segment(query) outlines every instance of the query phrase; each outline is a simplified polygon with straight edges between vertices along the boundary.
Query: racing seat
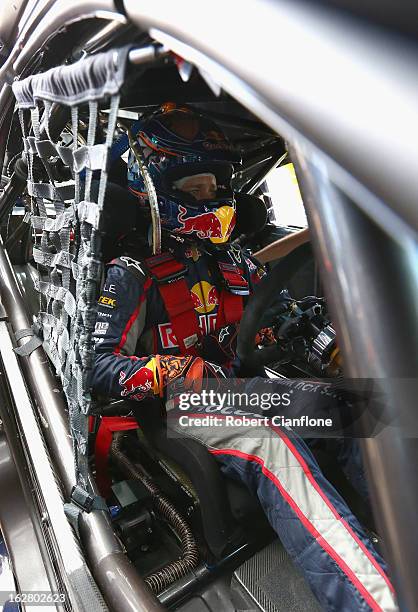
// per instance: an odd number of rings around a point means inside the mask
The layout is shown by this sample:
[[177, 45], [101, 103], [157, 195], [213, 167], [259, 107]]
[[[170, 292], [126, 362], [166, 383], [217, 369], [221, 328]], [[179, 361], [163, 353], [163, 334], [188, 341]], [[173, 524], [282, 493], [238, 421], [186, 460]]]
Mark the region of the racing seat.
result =
[[249, 540], [249, 533], [253, 543], [270, 538], [271, 528], [256, 497], [240, 482], [223, 477], [218, 463], [203, 444], [180, 434], [171, 432], [161, 414], [159, 402], [152, 400], [138, 406], [137, 402], [128, 400], [118, 401], [101, 407], [100, 414], [109, 417], [117, 417], [135, 414], [140, 429], [127, 440], [126, 452], [135, 463], [139, 450], [145, 453], [149, 459], [160, 467], [165, 464], [171, 477], [176, 481], [175, 486], [188, 489], [199, 503], [201, 530], [209, 550], [215, 558], [220, 559]]

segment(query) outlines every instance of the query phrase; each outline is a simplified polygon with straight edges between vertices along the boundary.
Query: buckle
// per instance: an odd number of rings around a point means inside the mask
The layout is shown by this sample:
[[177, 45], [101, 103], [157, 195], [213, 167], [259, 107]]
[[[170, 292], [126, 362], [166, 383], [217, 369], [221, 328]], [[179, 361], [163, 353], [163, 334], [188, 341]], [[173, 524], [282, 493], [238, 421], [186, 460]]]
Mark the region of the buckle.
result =
[[246, 279], [242, 275], [237, 272], [230, 272], [223, 275], [223, 280], [227, 290], [232, 293], [238, 295], [249, 295], [249, 285]]
[[[162, 253], [162, 254], [154, 256], [145, 260], [148, 269], [151, 277], [154, 280], [159, 284], [171, 283], [184, 278], [187, 271], [187, 266], [177, 261], [170, 254]], [[170, 268], [174, 269], [174, 271], [170, 272]], [[165, 273], [167, 269], [168, 273]]]
[[224, 284], [227, 290], [232, 293], [238, 295], [249, 295], [249, 285], [247, 281], [241, 272], [235, 264], [231, 264], [223, 262], [218, 262], [218, 264]]
[[159, 284], [168, 284], [181, 279], [185, 278], [186, 272], [187, 271], [186, 267], [181, 267], [183, 268], [178, 271], [164, 276], [159, 277], [154, 273], [152, 273], [152, 278]]
[[188, 349], [192, 347], [197, 347], [199, 340], [198, 335], [195, 333], [183, 339], [184, 345], [186, 349]]
[[226, 287], [230, 293], [237, 295], [244, 296], [246, 296], [250, 294], [248, 283], [246, 287], [241, 286], [237, 286], [227, 282], [225, 282]]

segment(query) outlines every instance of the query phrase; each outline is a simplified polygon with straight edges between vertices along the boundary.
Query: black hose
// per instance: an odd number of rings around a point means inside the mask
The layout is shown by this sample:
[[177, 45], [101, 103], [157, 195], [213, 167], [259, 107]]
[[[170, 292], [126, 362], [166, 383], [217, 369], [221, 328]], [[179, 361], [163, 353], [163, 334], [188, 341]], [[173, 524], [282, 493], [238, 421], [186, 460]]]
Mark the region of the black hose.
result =
[[250, 375], [251, 369], [257, 369], [260, 365], [277, 360], [277, 347], [273, 346], [260, 349], [255, 349], [255, 338], [260, 326], [263, 314], [288, 281], [306, 261], [311, 251], [310, 243], [303, 244], [281, 260], [262, 280], [256, 287], [246, 306], [241, 321], [237, 341], [237, 354], [242, 365], [242, 375]]
[[162, 494], [156, 484], [148, 477], [134, 464], [130, 460], [121, 449], [123, 432], [119, 432], [114, 435], [111, 450], [111, 456], [117, 462], [118, 466], [129, 478], [138, 479], [152, 496], [155, 509], [161, 516], [169, 522], [177, 534], [181, 542], [182, 552], [182, 558], [169, 564], [146, 578], [145, 582], [152, 591], [157, 594], [195, 568], [199, 560], [199, 551], [193, 534], [187, 523], [171, 502]]

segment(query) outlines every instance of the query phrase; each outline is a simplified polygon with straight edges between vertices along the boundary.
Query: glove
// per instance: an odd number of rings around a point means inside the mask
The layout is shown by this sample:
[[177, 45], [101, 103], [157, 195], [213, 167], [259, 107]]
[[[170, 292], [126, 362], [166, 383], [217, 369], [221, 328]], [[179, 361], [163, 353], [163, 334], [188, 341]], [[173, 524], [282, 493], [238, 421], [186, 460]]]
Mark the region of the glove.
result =
[[200, 392], [205, 387], [207, 382], [210, 380], [213, 389], [213, 379], [223, 379], [235, 376], [233, 368], [221, 366], [205, 360], [200, 357], [185, 356], [162, 355], [158, 357], [158, 365], [157, 365], [159, 384], [159, 392], [160, 396], [164, 396], [164, 391], [168, 384], [178, 384], [184, 389], [196, 392]]

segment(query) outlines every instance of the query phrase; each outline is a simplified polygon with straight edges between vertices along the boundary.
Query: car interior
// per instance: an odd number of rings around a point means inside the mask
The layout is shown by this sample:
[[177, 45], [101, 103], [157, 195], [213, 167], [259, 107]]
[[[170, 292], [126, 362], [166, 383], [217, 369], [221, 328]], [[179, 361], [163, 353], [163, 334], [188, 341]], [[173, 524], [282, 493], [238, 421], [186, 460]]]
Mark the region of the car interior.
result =
[[[106, 500], [108, 514], [100, 531], [115, 539], [114, 550], [127, 558], [139, 578], [138, 602], [134, 597], [128, 568], [115, 592], [109, 587], [115, 609], [176, 610], [183, 612], [284, 611], [320, 610], [319, 605], [267, 520], [258, 501], [244, 485], [224, 476], [212, 454], [197, 441], [173, 434], [153, 399], [144, 403], [141, 422], [136, 421], [131, 400], [92, 396], [88, 414], [88, 469], [92, 488]], [[94, 143], [107, 146], [110, 137], [110, 161], [106, 168], [106, 188], [103, 199], [100, 264], [102, 284], [106, 262], [136, 248], [139, 253], [148, 245], [150, 220], [139, 207], [134, 211], [127, 193], [127, 154], [118, 155], [116, 145], [142, 116], [166, 102], [189, 105], [219, 124], [241, 155], [242, 163], [234, 169], [232, 184], [237, 206], [237, 222], [230, 241], [253, 254], [275, 241], [301, 229], [298, 221], [280, 225], [276, 213], [284, 206], [292, 219], [292, 207], [271, 189], [271, 177], [284, 168], [295, 169], [303, 199], [308, 193], [309, 171], [303, 172], [297, 149], [267, 121], [224, 88], [204, 70], [174, 53], [132, 24], [109, 27], [104, 34], [91, 36], [91, 22], [76, 20], [52, 39], [48, 48], [34, 60], [29, 74], [40, 74], [57, 65], [53, 50], [61, 46], [62, 64], [70, 66], [103, 51], [129, 45], [130, 50], [115, 118], [107, 96], [98, 101]], [[347, 373], [344, 350], [340, 352], [340, 337], [349, 346], [350, 335], [345, 325], [335, 320], [336, 302], [329, 308], [329, 297], [335, 298], [327, 275], [333, 272], [333, 261], [323, 256], [325, 240], [317, 239], [267, 266], [267, 279], [247, 302], [237, 341], [250, 369], [262, 367], [267, 378], [342, 379]], [[12, 293], [18, 293], [30, 328], [39, 313], [41, 302], [39, 288], [47, 279], [47, 267], [34, 259], [40, 243], [53, 257], [59, 252], [53, 233], [33, 227], [34, 197], [27, 189], [28, 171], [38, 184], [74, 184], [75, 173], [65, 161], [65, 153], [48, 157], [48, 164], [36, 163], [28, 169], [28, 152], [23, 147], [22, 128], [32, 137], [53, 141], [58, 150], [92, 146], [91, 105], [81, 103], [76, 114], [64, 105], [54, 104], [45, 107], [34, 127], [33, 115], [12, 110], [5, 149], [0, 196], [0, 236], [11, 267], [10, 278], [4, 272], [8, 264], [0, 258], [0, 270], [12, 289], [5, 301], [18, 312]], [[366, 505], [335, 461], [335, 440], [323, 439], [311, 448], [322, 470], [369, 533], [371, 542], [379, 550], [385, 551], [385, 537], [375, 513]], [[56, 394], [58, 410], [51, 399], [45, 412], [42, 399], [30, 391], [33, 404], [42, 407], [36, 421], [45, 432], [51, 463], [59, 463], [60, 445], [50, 424], [54, 414], [70, 437], [71, 412], [54, 358], [42, 356], [42, 368], [48, 370], [44, 384]], [[106, 566], [88, 556], [94, 548], [93, 526], [95, 511], [80, 522], [81, 554], [95, 579], [106, 573]], [[254, 344], [257, 333], [261, 327], [272, 327], [277, 343], [273, 349]], [[93, 192], [100, 197], [101, 176], [96, 168], [90, 177]], [[36, 377], [28, 357], [24, 357], [29, 390]], [[67, 499], [69, 486], [59, 467], [53, 467]], [[319, 220], [304, 199], [310, 230]], [[43, 214], [54, 223], [58, 218], [52, 202]], [[75, 232], [70, 238], [71, 249], [78, 247], [82, 239]], [[19, 424], [5, 419], [6, 426], [18, 436]], [[335, 215], [346, 205], [338, 191]], [[54, 577], [60, 576], [59, 563], [55, 562]], [[13, 338], [16, 347], [24, 336]], [[65, 578], [55, 578], [65, 587]]]
[[[251, 596], [270, 599], [273, 609], [300, 610], [317, 604], [272, 530], [256, 498], [240, 483], [223, 477], [215, 460], [201, 444], [193, 440], [171, 436], [163, 419], [154, 419], [155, 407], [151, 400], [143, 409], [143, 419], [137, 430], [115, 432], [106, 467], [100, 466], [99, 482], [106, 481], [113, 527], [138, 571], [157, 594], [163, 592], [162, 602], [177, 609], [250, 609], [251, 599], [244, 604], [251, 583]], [[215, 95], [197, 70], [192, 70], [185, 83], [175, 62], [164, 60], [159, 65], [140, 70], [130, 69], [122, 91], [116, 138], [143, 113], [168, 100], [180, 104], [186, 102], [219, 123], [242, 156], [242, 165], [233, 177], [233, 188], [237, 195], [237, 222], [231, 241], [253, 252], [298, 228], [278, 225], [271, 220], [273, 206], [266, 179], [271, 171], [291, 161], [284, 140], [227, 94]], [[326, 376], [330, 350], [328, 346], [322, 354], [315, 349], [315, 333], [331, 325], [312, 248], [308, 245], [295, 263], [283, 261], [269, 297], [263, 300], [263, 326], [274, 325], [282, 339], [280, 353], [269, 357], [266, 364], [269, 377]], [[140, 249], [147, 238], [148, 224], [139, 211], [135, 216], [127, 194], [125, 158], [117, 157], [110, 166], [104, 206], [103, 262], [118, 256], [129, 246]], [[23, 192], [2, 227], [2, 235], [26, 302], [35, 316], [40, 304], [34, 279], [43, 272], [35, 266], [32, 254], [33, 230], [28, 223], [29, 197]], [[332, 459], [332, 444], [322, 444], [314, 451], [325, 473], [370, 527], [374, 528], [373, 517]], [[92, 474], [96, 473], [95, 457], [103, 419], [132, 417], [132, 406], [129, 400], [104, 401], [102, 397], [94, 405], [89, 436]], [[21, 137], [16, 118], [12, 128], [6, 167], [6, 178], [11, 176], [21, 155]], [[58, 157], [51, 165], [53, 176], [60, 180], [71, 180], [71, 172]], [[106, 137], [108, 111], [104, 101], [98, 115], [99, 141]], [[264, 586], [274, 565], [271, 557], [283, 566], [278, 585]], [[87, 142], [88, 115], [79, 114], [79, 142]], [[59, 138], [68, 147], [72, 146], [71, 128], [66, 123]], [[298, 316], [291, 314], [298, 299], [302, 307]], [[254, 339], [257, 328], [248, 333]], [[179, 575], [178, 564], [186, 568]], [[181, 580], [186, 569], [188, 581]], [[280, 313], [276, 303], [280, 295]], [[342, 375], [339, 367], [334, 375]], [[306, 330], [299, 322], [306, 321]]]

